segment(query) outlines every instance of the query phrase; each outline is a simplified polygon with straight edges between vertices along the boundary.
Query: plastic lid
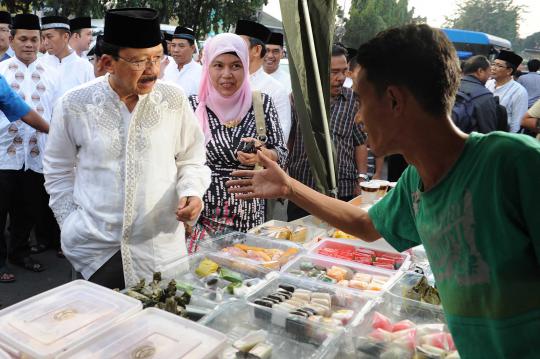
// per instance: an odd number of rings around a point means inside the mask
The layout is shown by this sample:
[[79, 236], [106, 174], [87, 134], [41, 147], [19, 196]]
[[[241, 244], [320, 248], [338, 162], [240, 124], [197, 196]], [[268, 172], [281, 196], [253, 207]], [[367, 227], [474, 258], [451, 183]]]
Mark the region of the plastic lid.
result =
[[90, 357], [115, 358], [147, 358], [158, 359], [191, 358], [196, 359], [212, 358], [220, 352], [226, 344], [227, 337], [221, 333], [170, 313], [154, 308], [148, 308], [138, 313], [124, 322], [120, 323], [97, 336], [81, 344], [59, 357], [60, 358], [86, 358]]
[[82, 280], [77, 280], [38, 295], [0, 311], [0, 338], [7, 343], [23, 353], [36, 358], [43, 358], [55, 356], [113, 323], [137, 312], [142, 308], [140, 301], [92, 283]]

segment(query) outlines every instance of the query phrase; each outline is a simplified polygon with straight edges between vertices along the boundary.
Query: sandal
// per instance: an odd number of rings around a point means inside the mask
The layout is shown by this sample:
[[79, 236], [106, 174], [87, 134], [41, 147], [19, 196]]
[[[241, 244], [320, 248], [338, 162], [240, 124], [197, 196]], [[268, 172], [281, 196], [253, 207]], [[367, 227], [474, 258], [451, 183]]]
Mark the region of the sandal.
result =
[[0, 283], [7, 283], [14, 282], [15, 280], [15, 276], [11, 273], [8, 271], [6, 267], [2, 267], [1, 269], [0, 267]]
[[48, 249], [46, 245], [42, 244], [38, 244], [30, 246], [30, 250], [31, 254], [38, 254], [43, 252], [47, 250]]
[[11, 263], [15, 265], [19, 266], [30, 271], [37, 272], [41, 272], [45, 270], [46, 269], [42, 264], [30, 257], [24, 257], [24, 258], [13, 260], [11, 260]]

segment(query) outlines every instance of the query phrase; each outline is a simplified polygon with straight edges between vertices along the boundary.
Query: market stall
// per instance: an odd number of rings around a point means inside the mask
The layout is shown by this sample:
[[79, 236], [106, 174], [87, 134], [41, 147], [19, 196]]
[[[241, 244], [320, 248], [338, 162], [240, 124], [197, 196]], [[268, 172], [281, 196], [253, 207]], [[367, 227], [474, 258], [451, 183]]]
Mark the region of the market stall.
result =
[[[382, 239], [374, 243], [366, 243], [347, 235], [311, 216], [292, 223], [271, 221], [246, 233], [231, 233], [202, 242], [199, 252], [185, 258], [174, 272], [174, 278], [162, 278], [158, 272], [151, 278], [144, 278], [135, 286], [116, 292], [85, 281], [75, 281], [36, 296], [0, 311], [0, 358], [262, 358], [459, 358], [447, 328], [437, 291], [422, 246], [399, 254]], [[358, 197], [352, 204], [366, 207]]]

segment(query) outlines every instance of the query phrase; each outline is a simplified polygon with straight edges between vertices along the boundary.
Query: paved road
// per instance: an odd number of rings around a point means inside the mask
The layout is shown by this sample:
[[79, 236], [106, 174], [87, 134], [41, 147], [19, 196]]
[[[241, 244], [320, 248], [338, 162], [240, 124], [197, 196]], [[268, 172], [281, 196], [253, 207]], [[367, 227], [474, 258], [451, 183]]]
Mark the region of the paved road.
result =
[[35, 273], [13, 265], [9, 265], [10, 270], [16, 277], [16, 281], [11, 283], [0, 283], [0, 309], [1, 309], [37, 294], [60, 285], [69, 281], [71, 277], [71, 267], [66, 259], [57, 258], [56, 251], [49, 250], [34, 257], [48, 268], [41, 273]]

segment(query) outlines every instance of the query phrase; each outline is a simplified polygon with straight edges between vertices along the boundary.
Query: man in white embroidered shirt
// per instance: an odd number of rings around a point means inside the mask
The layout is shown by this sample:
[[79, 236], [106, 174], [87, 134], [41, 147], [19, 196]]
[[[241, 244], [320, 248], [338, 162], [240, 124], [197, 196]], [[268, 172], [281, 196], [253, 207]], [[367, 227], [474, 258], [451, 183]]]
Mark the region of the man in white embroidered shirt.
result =
[[205, 165], [205, 147], [203, 134], [184, 94], [177, 87], [157, 81], [163, 51], [157, 10], [149, 9], [114, 9], [106, 13], [102, 47], [103, 55], [102, 60], [108, 74], [66, 94], [55, 108], [44, 163], [47, 190], [51, 197], [50, 205], [61, 227], [62, 249], [76, 271], [86, 279], [111, 288], [134, 285], [140, 278], [151, 278], [153, 271], [162, 271], [166, 277], [186, 253], [183, 222], [191, 223], [196, 220], [203, 206], [201, 199], [210, 182], [210, 171]]

